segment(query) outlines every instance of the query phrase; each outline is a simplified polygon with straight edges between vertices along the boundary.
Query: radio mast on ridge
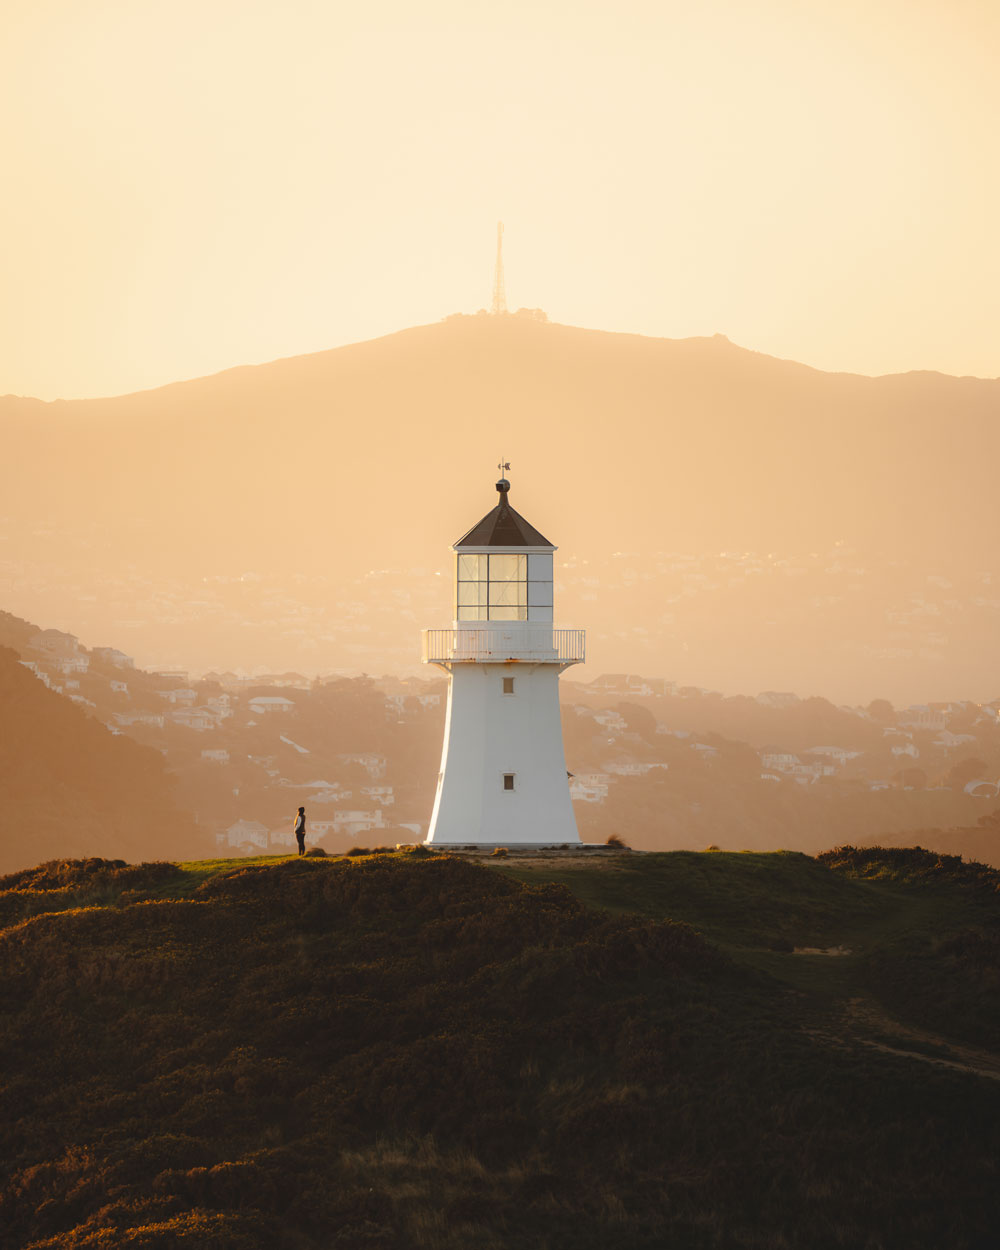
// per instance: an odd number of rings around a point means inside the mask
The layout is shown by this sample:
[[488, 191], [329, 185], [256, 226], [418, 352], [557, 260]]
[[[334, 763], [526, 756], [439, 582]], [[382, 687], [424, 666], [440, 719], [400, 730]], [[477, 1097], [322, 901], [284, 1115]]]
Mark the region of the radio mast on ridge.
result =
[[503, 232], [503, 222], [498, 222], [497, 229], [497, 247], [491, 311], [493, 315], [506, 314], [508, 310], [506, 300], [502, 252]]

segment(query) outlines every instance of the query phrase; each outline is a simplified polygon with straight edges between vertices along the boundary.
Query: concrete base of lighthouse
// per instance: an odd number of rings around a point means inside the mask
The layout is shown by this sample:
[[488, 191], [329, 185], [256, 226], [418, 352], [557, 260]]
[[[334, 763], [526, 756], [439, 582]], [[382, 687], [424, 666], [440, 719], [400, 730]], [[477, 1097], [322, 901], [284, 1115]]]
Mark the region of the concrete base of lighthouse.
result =
[[525, 847], [580, 845], [569, 789], [563, 748], [558, 685], [562, 663], [464, 663], [447, 664], [451, 674], [444, 744], [434, 809], [425, 846], [463, 845]]

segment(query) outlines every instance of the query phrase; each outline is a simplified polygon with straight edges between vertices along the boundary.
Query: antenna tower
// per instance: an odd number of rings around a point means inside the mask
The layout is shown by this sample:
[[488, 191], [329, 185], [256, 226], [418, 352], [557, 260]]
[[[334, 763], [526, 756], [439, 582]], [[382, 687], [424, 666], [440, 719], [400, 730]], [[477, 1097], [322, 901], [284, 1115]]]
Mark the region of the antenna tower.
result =
[[503, 236], [503, 223], [498, 221], [497, 230], [497, 247], [491, 310], [493, 315], [506, 314], [508, 310], [506, 300], [502, 250]]

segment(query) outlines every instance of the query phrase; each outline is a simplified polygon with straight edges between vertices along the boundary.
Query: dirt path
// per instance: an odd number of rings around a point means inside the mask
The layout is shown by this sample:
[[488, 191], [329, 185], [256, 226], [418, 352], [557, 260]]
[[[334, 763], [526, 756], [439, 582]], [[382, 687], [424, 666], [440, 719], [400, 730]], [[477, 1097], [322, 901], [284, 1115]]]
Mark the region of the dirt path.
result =
[[[851, 1040], [883, 1052], [1000, 1081], [1000, 1056], [988, 1051], [951, 1041], [927, 1031], [907, 1025], [893, 1018], [874, 1000], [857, 997], [847, 1001], [844, 1019], [845, 1031]], [[912, 1049], [913, 1044], [931, 1047], [943, 1053], [935, 1055]], [[898, 1046], [863, 1034], [874, 1033], [880, 1038], [898, 1039]]]

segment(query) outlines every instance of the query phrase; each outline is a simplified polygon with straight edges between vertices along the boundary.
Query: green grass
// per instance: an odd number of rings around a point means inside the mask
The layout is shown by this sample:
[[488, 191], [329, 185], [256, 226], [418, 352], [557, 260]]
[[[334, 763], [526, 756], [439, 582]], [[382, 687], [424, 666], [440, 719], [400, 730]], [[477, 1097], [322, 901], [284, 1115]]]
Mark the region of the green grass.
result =
[[[478, 864], [453, 856], [402, 852], [349, 858], [278, 856], [133, 866], [100, 860], [54, 863], [0, 881], [0, 1228], [24, 1250], [158, 1245], [225, 1250], [319, 1250], [342, 1245], [377, 1250], [656, 1250], [667, 1244], [690, 1250], [896, 1250], [983, 1250], [999, 1223], [1000, 1086], [929, 1061], [953, 1055], [941, 1038], [987, 1037], [1000, 995], [995, 976], [996, 882], [987, 872], [910, 852], [814, 859], [798, 854], [671, 853], [556, 863], [514, 859]], [[851, 946], [851, 957], [794, 956], [790, 946]], [[890, 1016], [936, 1029], [936, 1035], [895, 1034]], [[852, 997], [882, 1009], [837, 1016]]]
[[[934, 855], [895, 851], [829, 862], [797, 853], [672, 852], [637, 855], [564, 867], [528, 860], [496, 866], [494, 870], [526, 883], [551, 882], [565, 886], [589, 907], [621, 915], [631, 911], [650, 918], [684, 920], [737, 960], [833, 1007], [852, 996], [871, 994], [906, 1019], [962, 1040], [991, 1045], [1000, 1043], [997, 970], [940, 952], [947, 938], [961, 933], [996, 935], [1000, 916], [999, 872]], [[851, 955], [831, 956], [793, 954], [794, 947], [847, 947]]]

